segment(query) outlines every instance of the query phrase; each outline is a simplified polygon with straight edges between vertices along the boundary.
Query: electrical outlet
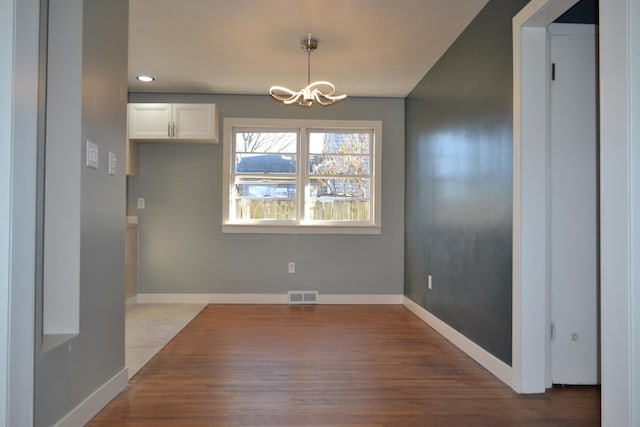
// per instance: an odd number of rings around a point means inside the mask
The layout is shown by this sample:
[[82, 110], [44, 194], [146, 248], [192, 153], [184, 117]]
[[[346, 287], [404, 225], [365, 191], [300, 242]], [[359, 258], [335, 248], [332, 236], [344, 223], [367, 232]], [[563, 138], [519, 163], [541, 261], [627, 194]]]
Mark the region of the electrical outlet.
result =
[[138, 198], [137, 201], [137, 208], [140, 209], [144, 209], [145, 207], [145, 199], [143, 198]]
[[288, 273], [291, 274], [295, 273], [295, 262], [289, 262], [288, 265]]
[[428, 275], [427, 280], [428, 289], [431, 290], [432, 288], [432, 276], [430, 275]]

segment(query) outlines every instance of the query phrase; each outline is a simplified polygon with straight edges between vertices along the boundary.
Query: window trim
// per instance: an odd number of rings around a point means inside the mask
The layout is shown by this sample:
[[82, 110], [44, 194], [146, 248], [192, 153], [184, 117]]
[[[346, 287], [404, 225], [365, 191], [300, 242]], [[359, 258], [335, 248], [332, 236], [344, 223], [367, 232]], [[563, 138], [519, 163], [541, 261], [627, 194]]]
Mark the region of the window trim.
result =
[[[382, 121], [344, 120], [279, 119], [240, 118], [231, 117], [223, 119], [223, 166], [222, 181], [223, 185], [222, 194], [222, 233], [290, 234], [381, 234], [382, 190]], [[304, 193], [302, 186], [302, 170], [306, 168], [306, 159], [304, 155], [308, 150], [307, 133], [308, 129], [317, 130], [373, 130], [372, 155], [373, 159], [372, 170], [372, 189], [370, 193], [372, 207], [371, 211], [372, 219], [365, 224], [355, 224], [347, 221], [343, 224], [336, 222], [325, 222], [313, 221], [312, 224], [304, 221], [304, 206], [297, 206], [298, 211], [302, 214], [295, 221], [277, 221], [265, 223], [232, 222], [229, 217], [231, 202], [230, 198], [233, 193], [231, 180], [233, 164], [233, 128], [245, 128], [271, 130], [295, 130], [299, 132], [299, 140], [300, 146], [296, 155], [299, 162], [296, 181], [298, 186], [297, 193]]]

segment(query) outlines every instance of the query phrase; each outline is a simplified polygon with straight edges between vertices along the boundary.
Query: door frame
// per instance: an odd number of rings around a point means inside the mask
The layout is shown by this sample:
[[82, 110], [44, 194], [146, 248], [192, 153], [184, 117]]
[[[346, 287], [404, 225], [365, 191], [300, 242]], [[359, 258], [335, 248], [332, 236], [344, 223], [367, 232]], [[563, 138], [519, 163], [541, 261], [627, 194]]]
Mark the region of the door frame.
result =
[[516, 390], [523, 393], [541, 393], [551, 384], [549, 332], [551, 327], [549, 264], [550, 244], [547, 237], [549, 188], [548, 175], [550, 128], [550, 37], [546, 27], [579, 0], [532, 0], [513, 20], [514, 73], [513, 88], [514, 103], [513, 192], [513, 364], [514, 372], [513, 385]]
[[[34, 422], [35, 280], [36, 222], [36, 165], [37, 155], [40, 0], [9, 0], [0, 2], [0, 14], [7, 25], [3, 33], [8, 36], [0, 40], [0, 55], [9, 59], [0, 73], [0, 91], [9, 94], [0, 101], [0, 114], [3, 125], [0, 146], [0, 157], [4, 164], [7, 159], [11, 166], [0, 173], [9, 178], [2, 183], [2, 209], [8, 208], [7, 236], [0, 235], [0, 244], [8, 249], [8, 257], [0, 257], [0, 270], [8, 272], [7, 276], [0, 278], [3, 306], [0, 312], [6, 321], [2, 322], [3, 341], [0, 350], [6, 356], [5, 363], [6, 382], [3, 390], [0, 426], [31, 426]], [[6, 277], [8, 286], [4, 286]]]
[[[601, 337], [602, 423], [606, 426], [632, 425], [639, 422], [639, 410], [631, 411], [632, 394], [639, 394], [638, 376], [632, 378], [632, 365], [637, 371], [639, 362], [632, 358], [632, 337], [638, 339], [640, 332], [631, 328], [632, 316], [638, 311], [638, 300], [632, 300], [632, 268], [640, 243], [640, 233], [631, 234], [637, 224], [632, 214], [632, 165], [640, 168], [640, 160], [632, 157], [631, 115], [638, 93], [630, 94], [631, 82], [638, 82], [631, 72], [631, 64], [632, 30], [631, 21], [638, 19], [637, 0], [601, 0], [599, 7], [600, 145], [601, 307]], [[548, 126], [548, 83], [549, 44], [546, 27], [577, 1], [573, 0], [533, 0], [513, 20], [514, 73], [513, 78], [514, 113], [513, 244], [513, 371], [512, 388], [523, 393], [543, 392], [550, 383], [549, 354], [549, 333], [548, 242], [543, 231], [547, 229], [547, 189], [546, 185]]]

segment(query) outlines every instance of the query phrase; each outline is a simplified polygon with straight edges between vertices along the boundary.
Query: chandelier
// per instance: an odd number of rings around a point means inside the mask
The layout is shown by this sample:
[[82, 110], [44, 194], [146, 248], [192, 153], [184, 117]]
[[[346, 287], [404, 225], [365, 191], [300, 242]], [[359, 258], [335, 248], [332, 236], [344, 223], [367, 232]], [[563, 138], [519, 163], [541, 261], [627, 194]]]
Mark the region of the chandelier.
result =
[[272, 86], [270, 89], [271, 96], [287, 105], [296, 104], [301, 106], [310, 107], [314, 101], [322, 105], [329, 105], [345, 99], [348, 95], [334, 95], [335, 91], [335, 87], [331, 82], [325, 81], [318, 81], [311, 83], [310, 76], [310, 57], [312, 52], [318, 48], [318, 40], [312, 38], [311, 33], [306, 36], [308, 37], [300, 41], [300, 47], [307, 52], [308, 58], [308, 85], [299, 91], [294, 91], [282, 86]]

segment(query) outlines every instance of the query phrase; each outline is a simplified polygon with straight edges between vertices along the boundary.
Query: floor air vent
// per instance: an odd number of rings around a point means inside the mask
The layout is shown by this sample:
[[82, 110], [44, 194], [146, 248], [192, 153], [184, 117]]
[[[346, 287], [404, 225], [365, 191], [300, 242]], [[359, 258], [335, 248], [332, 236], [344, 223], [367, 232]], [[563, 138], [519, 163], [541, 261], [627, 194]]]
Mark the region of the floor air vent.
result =
[[318, 291], [288, 291], [288, 304], [318, 304]]

